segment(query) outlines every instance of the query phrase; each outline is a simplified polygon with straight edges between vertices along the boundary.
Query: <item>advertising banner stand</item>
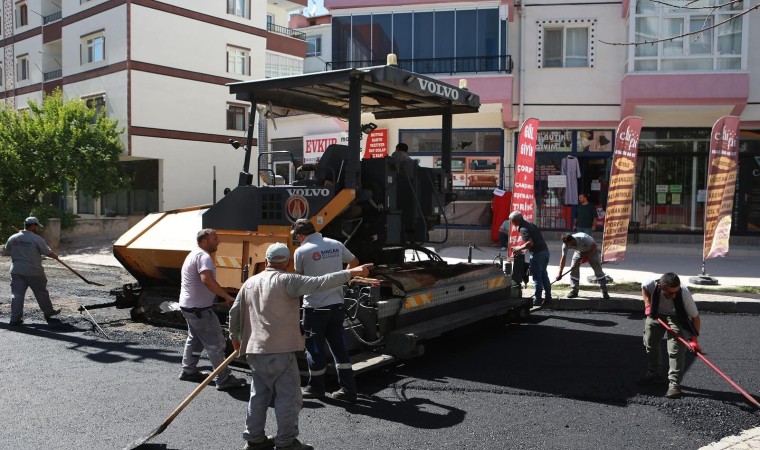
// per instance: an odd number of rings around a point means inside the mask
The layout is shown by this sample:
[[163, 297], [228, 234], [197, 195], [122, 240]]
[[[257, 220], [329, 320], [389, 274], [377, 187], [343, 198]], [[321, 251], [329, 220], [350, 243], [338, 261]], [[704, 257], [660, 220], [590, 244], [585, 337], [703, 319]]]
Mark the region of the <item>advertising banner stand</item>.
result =
[[730, 234], [732, 224], [733, 204], [738, 172], [739, 117], [733, 116], [724, 116], [717, 120], [712, 129], [711, 136], [708, 169], [707, 191], [705, 205], [703, 258], [701, 275], [689, 278], [690, 284], [703, 285], [718, 285], [718, 280], [706, 274], [705, 263], [707, 259], [718, 257], [724, 257], [728, 254]]

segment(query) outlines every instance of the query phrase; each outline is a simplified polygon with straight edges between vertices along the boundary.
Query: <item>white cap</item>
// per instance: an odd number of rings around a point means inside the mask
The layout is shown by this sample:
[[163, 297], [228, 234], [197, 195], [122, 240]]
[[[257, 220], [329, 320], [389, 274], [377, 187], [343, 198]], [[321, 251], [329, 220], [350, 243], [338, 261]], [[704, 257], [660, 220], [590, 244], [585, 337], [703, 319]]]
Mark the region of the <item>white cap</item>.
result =
[[266, 255], [266, 259], [270, 262], [277, 263], [286, 262], [290, 257], [290, 252], [288, 248], [285, 244], [281, 243], [274, 243], [267, 248]]

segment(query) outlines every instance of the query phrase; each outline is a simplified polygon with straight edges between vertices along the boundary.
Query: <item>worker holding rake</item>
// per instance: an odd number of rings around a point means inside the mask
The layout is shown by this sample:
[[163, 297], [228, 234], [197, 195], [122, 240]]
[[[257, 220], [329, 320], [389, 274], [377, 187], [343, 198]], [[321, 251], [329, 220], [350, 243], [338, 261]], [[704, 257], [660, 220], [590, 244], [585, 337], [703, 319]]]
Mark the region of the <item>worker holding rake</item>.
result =
[[[657, 319], [664, 320], [676, 334], [685, 338], [693, 351], [700, 351], [697, 339], [701, 326], [701, 322], [695, 302], [688, 288], [681, 285], [679, 277], [675, 273], [669, 272], [642, 284], [642, 293], [646, 315], [643, 340], [648, 359], [648, 370], [640, 381], [641, 385], [651, 385], [664, 384], [665, 380], [660, 371], [661, 364], [660, 343], [667, 330]], [[671, 399], [682, 397], [681, 384], [685, 369], [685, 358], [686, 346], [678, 340], [676, 336], [668, 335], [667, 345], [669, 361], [669, 369], [667, 379], [669, 386], [665, 396]]]

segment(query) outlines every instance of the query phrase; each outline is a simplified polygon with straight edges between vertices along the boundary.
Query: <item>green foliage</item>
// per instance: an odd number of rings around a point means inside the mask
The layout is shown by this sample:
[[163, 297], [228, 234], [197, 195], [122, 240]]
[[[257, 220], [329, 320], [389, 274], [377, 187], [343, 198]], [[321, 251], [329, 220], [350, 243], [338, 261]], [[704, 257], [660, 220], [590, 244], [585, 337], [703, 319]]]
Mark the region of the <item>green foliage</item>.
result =
[[70, 229], [74, 227], [75, 223], [75, 219], [80, 217], [72, 213], [62, 211], [58, 208], [52, 205], [39, 205], [34, 207], [28, 215], [37, 217], [44, 226], [47, 226], [51, 218], [57, 218], [61, 220], [61, 229]]
[[[69, 185], [94, 197], [117, 191], [126, 185], [127, 181], [120, 172], [119, 159], [124, 149], [119, 137], [125, 131], [119, 128], [118, 121], [99, 115], [78, 99], [65, 100], [59, 89], [53, 93], [45, 96], [41, 104], [30, 101], [28, 110], [20, 111], [0, 106], [0, 238], [6, 237], [12, 226], [19, 226], [34, 208], [40, 206], [43, 196], [54, 193], [63, 194], [63, 185]], [[60, 213], [48, 217], [65, 215]]]

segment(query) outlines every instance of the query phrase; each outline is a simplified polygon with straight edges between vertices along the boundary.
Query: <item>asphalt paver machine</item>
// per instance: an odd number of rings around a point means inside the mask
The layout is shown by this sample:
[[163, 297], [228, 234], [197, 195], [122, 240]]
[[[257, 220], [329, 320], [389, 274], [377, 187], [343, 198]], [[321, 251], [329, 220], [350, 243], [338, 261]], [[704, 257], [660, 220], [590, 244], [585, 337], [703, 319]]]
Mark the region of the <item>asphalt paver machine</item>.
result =
[[[348, 314], [345, 321], [346, 339], [358, 372], [389, 361], [417, 356], [424, 352], [424, 342], [443, 333], [488, 319], [517, 321], [529, 313], [530, 301], [521, 297], [520, 280], [511, 280], [499, 265], [474, 263], [448, 263], [431, 249], [430, 232], [436, 226], [446, 228], [445, 206], [453, 201], [451, 166], [453, 114], [477, 113], [481, 103], [476, 93], [391, 65], [386, 65], [233, 83], [228, 87], [238, 100], [251, 103], [244, 162], [237, 186], [216, 203], [149, 215], [115, 242], [114, 255], [138, 281], [116, 291], [116, 306], [132, 307], [133, 316], [162, 324], [171, 318], [157, 306], [164, 301], [177, 299], [180, 269], [185, 256], [195, 245], [195, 233], [202, 228], [215, 228], [221, 242], [214, 256], [219, 283], [234, 294], [246, 278], [264, 269], [266, 247], [280, 241], [294, 250], [298, 244], [290, 233], [292, 222], [307, 217], [324, 236], [340, 240], [363, 262], [375, 264], [369, 278], [355, 279], [344, 289]], [[308, 174], [289, 185], [263, 184], [261, 180], [276, 178], [269, 168], [251, 167], [256, 110], [259, 105], [269, 112], [283, 115], [308, 113], [345, 120], [348, 125], [348, 142], [329, 146], [317, 164], [300, 166], [300, 173]], [[361, 159], [362, 114], [372, 113], [376, 120], [431, 116], [441, 117], [440, 168], [421, 167], [414, 159], [400, 162], [390, 157]], [[227, 312], [219, 309], [221, 321]]]

